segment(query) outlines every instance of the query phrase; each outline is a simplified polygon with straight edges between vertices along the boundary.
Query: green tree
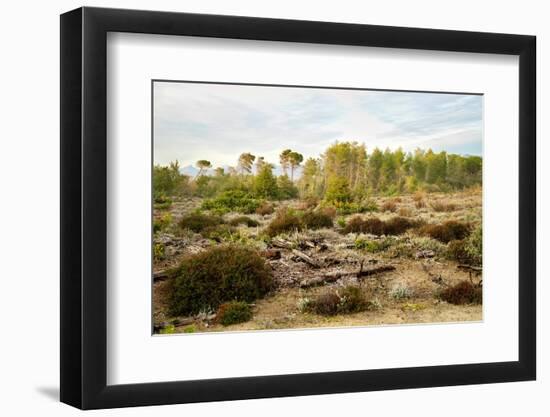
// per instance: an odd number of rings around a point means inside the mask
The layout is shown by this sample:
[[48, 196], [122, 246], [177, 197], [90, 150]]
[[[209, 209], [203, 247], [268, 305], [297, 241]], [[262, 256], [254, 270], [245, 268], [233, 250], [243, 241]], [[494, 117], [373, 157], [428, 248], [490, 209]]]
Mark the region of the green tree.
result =
[[200, 160], [196, 162], [197, 169], [198, 168], [199, 168], [199, 172], [197, 174], [195, 178], [197, 178], [201, 176], [206, 169], [210, 169], [212, 166], [211, 162], [207, 160]]
[[277, 198], [279, 191], [277, 185], [277, 181], [272, 172], [273, 167], [270, 163], [265, 163], [254, 179], [254, 191], [257, 196], [264, 198]]
[[298, 189], [290, 179], [287, 175], [282, 175], [277, 178], [277, 185], [279, 192], [279, 198], [284, 199], [289, 199], [296, 198], [298, 194]]
[[290, 163], [290, 155], [292, 152], [290, 149], [286, 149], [281, 152], [280, 157], [280, 164], [283, 171], [284, 175], [287, 175], [287, 171]]
[[181, 194], [188, 191], [188, 183], [189, 177], [181, 174], [178, 161], [170, 162], [168, 166], [155, 165], [153, 168], [153, 193], [155, 198], [162, 195], [167, 196], [172, 196], [177, 194]]
[[345, 177], [333, 176], [328, 179], [327, 190], [325, 194], [325, 200], [328, 202], [349, 202], [351, 199], [351, 194], [348, 181]]
[[290, 167], [291, 174], [290, 178], [292, 182], [294, 179], [294, 172], [296, 168], [300, 165], [303, 160], [303, 155], [297, 152], [292, 152], [288, 155], [288, 159]]
[[238, 166], [241, 173], [242, 174], [251, 172], [253, 163], [256, 157], [252, 154], [247, 152], [240, 155], [238, 161]]

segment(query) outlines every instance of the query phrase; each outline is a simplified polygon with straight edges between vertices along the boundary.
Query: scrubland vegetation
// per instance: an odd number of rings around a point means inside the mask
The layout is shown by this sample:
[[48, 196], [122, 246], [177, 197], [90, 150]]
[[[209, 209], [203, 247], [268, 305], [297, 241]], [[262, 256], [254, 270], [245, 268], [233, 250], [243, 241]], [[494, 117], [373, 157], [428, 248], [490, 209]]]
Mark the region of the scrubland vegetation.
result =
[[318, 158], [307, 158], [289, 149], [281, 151], [278, 167], [248, 152], [240, 155], [235, 167], [214, 168], [209, 160], [197, 160], [198, 173], [193, 177], [181, 174], [178, 162], [154, 167], [153, 178], [154, 202], [153, 239], [154, 280], [154, 323], [156, 333], [189, 333], [209, 331], [254, 330], [314, 327], [481, 320], [482, 286], [482, 158], [419, 150], [412, 153], [375, 149], [369, 154], [362, 144], [343, 142], [333, 144]]

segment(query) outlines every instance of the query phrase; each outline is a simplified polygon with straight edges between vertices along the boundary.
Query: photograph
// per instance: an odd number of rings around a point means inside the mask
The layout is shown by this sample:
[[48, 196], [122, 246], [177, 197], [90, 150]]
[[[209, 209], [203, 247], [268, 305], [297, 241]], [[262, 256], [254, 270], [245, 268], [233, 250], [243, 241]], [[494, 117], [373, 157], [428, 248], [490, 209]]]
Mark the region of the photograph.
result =
[[213, 83], [153, 80], [153, 163], [152, 186], [153, 329], [155, 334], [191, 333], [482, 321], [482, 191], [483, 95], [476, 94]]

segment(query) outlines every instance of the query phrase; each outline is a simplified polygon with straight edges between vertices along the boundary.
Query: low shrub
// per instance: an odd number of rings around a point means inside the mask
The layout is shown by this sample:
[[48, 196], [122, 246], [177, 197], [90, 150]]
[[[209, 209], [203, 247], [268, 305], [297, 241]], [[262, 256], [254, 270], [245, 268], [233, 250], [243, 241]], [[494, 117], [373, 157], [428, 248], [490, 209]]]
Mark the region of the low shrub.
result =
[[157, 261], [165, 259], [166, 254], [165, 245], [161, 243], [155, 243], [153, 246], [153, 258], [156, 262]]
[[391, 289], [390, 294], [391, 297], [397, 300], [406, 299], [410, 298], [413, 296], [413, 292], [411, 288], [403, 284], [397, 284]]
[[482, 265], [483, 258], [482, 255], [483, 250], [483, 246], [482, 225], [478, 225], [473, 231], [468, 238], [465, 245], [465, 250], [468, 254], [470, 263], [477, 265]]
[[444, 243], [447, 243], [453, 240], [461, 240], [468, 236], [470, 232], [470, 228], [469, 224], [460, 222], [455, 220], [450, 220], [440, 224], [430, 224], [422, 226], [419, 230], [420, 234], [436, 239]]
[[261, 224], [257, 221], [247, 216], [240, 216], [230, 220], [228, 223], [233, 226], [244, 225], [248, 227], [256, 227], [260, 225]]
[[277, 212], [276, 216], [270, 223], [266, 228], [266, 232], [268, 236], [273, 237], [285, 232], [289, 232], [302, 230], [303, 227], [302, 222], [298, 216], [292, 211], [287, 209], [282, 209]]
[[221, 214], [233, 211], [248, 214], [254, 213], [259, 208], [262, 203], [262, 200], [253, 197], [249, 194], [243, 191], [235, 190], [230, 190], [222, 193], [218, 196], [212, 199], [207, 199], [202, 203], [201, 208], [205, 210], [210, 210], [215, 212]]
[[334, 291], [328, 291], [321, 294], [314, 299], [309, 303], [308, 307], [310, 311], [316, 314], [332, 316], [337, 314], [338, 312], [340, 301], [340, 297]]
[[225, 326], [246, 322], [250, 320], [253, 316], [251, 307], [248, 303], [240, 301], [233, 301], [226, 303], [222, 304], [219, 308], [216, 315], [216, 321]]
[[366, 310], [368, 307], [368, 303], [360, 287], [351, 285], [348, 285], [339, 291], [340, 301], [339, 305], [338, 312], [346, 314], [360, 312]]
[[438, 212], [451, 212], [456, 210], [457, 208], [456, 204], [452, 203], [448, 203], [440, 200], [436, 201], [434, 201], [430, 203], [431, 208], [435, 211]]
[[383, 211], [388, 212], [386, 211], [392, 212], [396, 212], [397, 210], [397, 204], [394, 198], [393, 200], [388, 200], [382, 204], [381, 209]]
[[329, 290], [320, 294], [312, 300], [307, 299], [301, 303], [301, 308], [313, 313], [321, 315], [330, 316], [338, 314], [349, 314], [364, 311], [369, 309], [371, 304], [366, 299], [360, 287], [349, 285], [337, 291]]
[[347, 224], [343, 231], [345, 233], [366, 233], [379, 236], [382, 235], [399, 235], [404, 233], [409, 229], [416, 226], [418, 223], [406, 218], [397, 216], [392, 218], [385, 222], [375, 217], [370, 217], [365, 219], [359, 216], [354, 216]]
[[384, 222], [379, 219], [374, 217], [366, 218], [366, 219], [360, 216], [353, 216], [348, 222], [344, 228], [342, 233], [366, 233], [375, 235], [379, 235], [383, 234], [384, 226]]
[[315, 197], [311, 196], [305, 198], [298, 203], [297, 208], [301, 210], [307, 210], [316, 208], [319, 203], [319, 199]]
[[416, 191], [413, 195], [412, 197], [415, 202], [423, 201], [426, 195], [424, 192], [420, 191]]
[[172, 200], [163, 193], [156, 193], [153, 198], [154, 206], [155, 209], [162, 210], [170, 208], [172, 204]]
[[185, 216], [179, 221], [178, 226], [181, 229], [187, 229], [192, 231], [196, 233], [201, 233], [204, 229], [213, 227], [223, 223], [223, 219], [218, 216], [208, 215], [196, 212], [198, 213], [192, 213]]
[[476, 286], [470, 282], [464, 280], [453, 286], [444, 289], [439, 295], [441, 299], [451, 304], [461, 305], [464, 304], [482, 304], [482, 289], [480, 286]]
[[447, 244], [446, 257], [448, 259], [454, 260], [461, 263], [469, 263], [469, 255], [465, 248], [466, 244], [465, 240], [452, 240]]
[[337, 220], [337, 224], [340, 228], [344, 229], [346, 225], [346, 221], [344, 217], [339, 217]]
[[331, 217], [329, 218], [333, 219], [336, 217], [337, 213], [337, 211], [335, 207], [331, 206], [327, 206], [319, 209], [319, 212], [326, 216]]
[[175, 327], [173, 324], [169, 324], [164, 327], [160, 329], [159, 334], [174, 334], [175, 332]]
[[400, 235], [404, 233], [409, 229], [413, 227], [417, 226], [418, 222], [409, 219], [404, 217], [397, 216], [391, 218], [384, 223], [383, 234], [390, 235]]
[[263, 216], [272, 214], [274, 211], [274, 207], [271, 203], [263, 201], [257, 208], [256, 207], [255, 213]]
[[197, 332], [197, 329], [194, 323], [183, 328], [183, 333], [188, 334], [194, 333]]
[[161, 231], [165, 229], [170, 225], [172, 221], [172, 217], [170, 213], [166, 213], [161, 216], [153, 220], [153, 232], [156, 233]]
[[426, 204], [424, 200], [417, 200], [419, 201], [415, 201], [415, 206], [418, 210], [419, 209], [426, 207]]
[[392, 245], [391, 239], [376, 240], [372, 240], [359, 238], [354, 241], [355, 248], [359, 250], [363, 250], [370, 253], [374, 253], [381, 252], [385, 250]]
[[379, 210], [378, 206], [374, 200], [367, 199], [360, 202], [338, 201], [334, 201], [329, 203], [329, 205], [335, 208], [338, 214], [342, 215], [346, 215], [360, 213], [375, 212]]
[[229, 225], [223, 224], [218, 225], [206, 227], [202, 229], [200, 233], [204, 238], [213, 240], [217, 242], [228, 241], [234, 241], [233, 235], [238, 233], [235, 228]]
[[332, 228], [333, 226], [333, 217], [321, 210], [314, 211], [309, 211], [305, 212], [302, 218], [303, 225], [309, 229]]
[[411, 217], [413, 216], [413, 212], [410, 208], [406, 207], [400, 207], [398, 211], [398, 215], [404, 217]]
[[216, 245], [203, 252], [186, 257], [174, 271], [173, 289], [171, 303], [171, 314], [176, 315], [188, 315], [216, 309], [225, 302], [234, 301], [240, 301], [251, 302], [266, 295], [271, 290], [273, 283], [272, 272], [262, 257], [253, 250], [245, 246], [233, 245]]

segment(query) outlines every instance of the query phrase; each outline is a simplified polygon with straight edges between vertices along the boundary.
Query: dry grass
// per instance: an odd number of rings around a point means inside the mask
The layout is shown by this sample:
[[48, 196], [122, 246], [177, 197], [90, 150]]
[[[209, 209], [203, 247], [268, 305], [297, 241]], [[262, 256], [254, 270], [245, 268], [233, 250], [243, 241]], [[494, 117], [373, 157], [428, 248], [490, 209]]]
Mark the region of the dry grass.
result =
[[[468, 226], [467, 235], [470, 231], [469, 225], [481, 224], [481, 190], [470, 189], [464, 192], [449, 194], [438, 192], [399, 196], [400, 201], [386, 197], [372, 197], [373, 201], [382, 208], [387, 200], [399, 203], [396, 212], [389, 210], [382, 213], [363, 215], [344, 214], [338, 217], [339, 225], [345, 220], [345, 228], [359, 234], [382, 235], [394, 228], [398, 233], [406, 226], [405, 233], [383, 238], [366, 235], [341, 234], [335, 227], [316, 230], [292, 228], [281, 238], [313, 258], [324, 263], [324, 267], [316, 269], [294, 256], [291, 250], [277, 248], [280, 258], [265, 258], [273, 272], [276, 289], [264, 298], [255, 301], [252, 308], [253, 316], [248, 322], [225, 326], [215, 321], [196, 320], [193, 325], [197, 332], [206, 332], [386, 325], [390, 324], [477, 321], [482, 319], [482, 304], [440, 302], [443, 291], [469, 279], [468, 273], [456, 268], [457, 263], [463, 260], [464, 244], [469, 238], [463, 238], [463, 243], [452, 240], [447, 245], [446, 240], [457, 235], [457, 228], [448, 226], [448, 221]], [[342, 288], [350, 285], [359, 286], [376, 308], [350, 313], [338, 312], [333, 315], [321, 315], [298, 307], [326, 292], [341, 294]], [[309, 279], [323, 273], [344, 270], [357, 271], [362, 258], [376, 264], [391, 263], [397, 269], [358, 284], [353, 275], [335, 283], [313, 288], [301, 289], [298, 284], [304, 279]], [[180, 235], [187, 243], [177, 252], [168, 244], [167, 259], [153, 264], [156, 271], [176, 264], [196, 246], [218, 245], [194, 233]], [[175, 318], [166, 314], [171, 291], [169, 281], [154, 283], [154, 321], [169, 323]], [[199, 204], [199, 200], [191, 203], [175, 201], [170, 210], [174, 225]], [[358, 238], [379, 242], [389, 240], [390, 246], [386, 251], [366, 252], [355, 247]], [[263, 242], [257, 238], [263, 230], [239, 226], [239, 230], [249, 236], [247, 244], [255, 244], [261, 251], [271, 247], [269, 239]], [[266, 228], [279, 215], [267, 212], [258, 216], [249, 216]], [[428, 203], [441, 202], [447, 205], [454, 205], [456, 209], [437, 211]], [[396, 296], [395, 287], [408, 287], [407, 297]], [[280, 206], [297, 207], [298, 200], [276, 204]], [[429, 257], [418, 256], [419, 252], [433, 253]], [[316, 211], [332, 216], [317, 205]], [[303, 214], [294, 212], [303, 225]], [[238, 215], [234, 213], [223, 216], [228, 220]], [[176, 332], [184, 332], [185, 328], [176, 326]], [[422, 230], [429, 237], [418, 237]], [[439, 240], [433, 240], [432, 236], [439, 236]], [[433, 249], [435, 243], [442, 247]], [[394, 219], [406, 219], [407, 223]]]
[[451, 212], [457, 210], [457, 206], [456, 204], [440, 200], [438, 200], [430, 203], [430, 205], [433, 210], [437, 212]]
[[397, 211], [397, 203], [394, 198], [393, 200], [388, 200], [382, 204], [381, 209], [382, 211], [387, 212], [391, 212], [393, 213]]

